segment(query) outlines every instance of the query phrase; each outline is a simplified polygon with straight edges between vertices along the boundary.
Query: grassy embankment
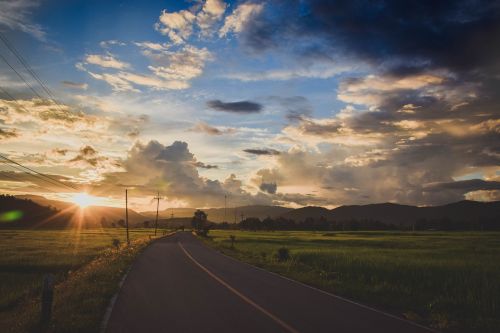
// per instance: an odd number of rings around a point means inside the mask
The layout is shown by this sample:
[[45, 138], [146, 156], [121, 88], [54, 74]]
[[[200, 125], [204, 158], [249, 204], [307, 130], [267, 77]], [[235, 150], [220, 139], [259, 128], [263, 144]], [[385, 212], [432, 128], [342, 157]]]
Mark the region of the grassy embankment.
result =
[[[228, 255], [339, 295], [347, 297], [447, 332], [497, 332], [500, 325], [500, 233], [445, 232], [265, 232], [224, 231], [210, 231], [210, 237], [206, 242]], [[290, 259], [280, 262], [276, 256], [277, 250], [283, 247], [289, 249]], [[236, 235], [236, 246], [232, 250], [229, 235]]]
[[[98, 229], [92, 230], [0, 230], [0, 331], [5, 332], [23, 332], [38, 331], [40, 312], [40, 294], [43, 275], [49, 273], [54, 274], [56, 283], [54, 295], [53, 317], [48, 332], [81, 332], [98, 331], [106, 308], [112, 296], [117, 292], [120, 281], [135, 257], [150, 241], [151, 229], [132, 229], [130, 233], [131, 247], [124, 246], [125, 234], [122, 229]], [[113, 245], [113, 239], [122, 240], [118, 249]]]

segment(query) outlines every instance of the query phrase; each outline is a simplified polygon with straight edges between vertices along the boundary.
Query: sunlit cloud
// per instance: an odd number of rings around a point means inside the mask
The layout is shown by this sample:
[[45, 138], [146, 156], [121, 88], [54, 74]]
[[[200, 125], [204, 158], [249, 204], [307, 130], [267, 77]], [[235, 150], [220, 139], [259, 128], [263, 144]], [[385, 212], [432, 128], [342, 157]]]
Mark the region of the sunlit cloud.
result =
[[224, 25], [220, 28], [219, 33], [219, 37], [224, 37], [230, 33], [238, 33], [242, 32], [245, 28], [249, 21], [257, 15], [261, 13], [264, 8], [264, 4], [260, 4], [248, 2], [247, 3], [243, 3], [237, 6], [235, 10], [229, 15], [225, 18]]

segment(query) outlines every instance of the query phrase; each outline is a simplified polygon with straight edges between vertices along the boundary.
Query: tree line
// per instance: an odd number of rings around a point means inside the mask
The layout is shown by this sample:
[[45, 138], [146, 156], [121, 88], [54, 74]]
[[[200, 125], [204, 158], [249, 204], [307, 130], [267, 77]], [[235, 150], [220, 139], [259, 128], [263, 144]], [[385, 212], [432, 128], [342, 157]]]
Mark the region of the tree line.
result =
[[210, 227], [214, 229], [237, 229], [255, 231], [261, 230], [274, 231], [282, 230], [327, 231], [351, 231], [364, 230], [368, 231], [373, 230], [413, 230], [417, 231], [434, 230], [446, 231], [491, 230], [500, 230], [500, 222], [492, 218], [477, 218], [476, 220], [464, 221], [454, 220], [447, 218], [426, 219], [422, 218], [417, 220], [413, 223], [389, 224], [377, 220], [367, 219], [353, 219], [342, 221], [336, 221], [328, 220], [324, 217], [316, 218], [307, 218], [301, 221], [297, 221], [281, 217], [273, 218], [269, 217], [262, 219], [250, 217], [236, 223], [211, 223]]

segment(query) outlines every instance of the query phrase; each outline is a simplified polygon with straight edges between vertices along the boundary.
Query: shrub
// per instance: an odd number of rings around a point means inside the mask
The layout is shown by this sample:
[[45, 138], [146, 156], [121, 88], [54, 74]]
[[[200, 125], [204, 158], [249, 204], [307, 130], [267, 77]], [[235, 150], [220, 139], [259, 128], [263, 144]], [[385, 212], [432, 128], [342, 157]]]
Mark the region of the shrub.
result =
[[115, 238], [115, 239], [112, 240], [112, 243], [115, 248], [118, 249], [120, 248], [120, 244], [121, 244], [120, 240]]
[[279, 248], [277, 251], [277, 259], [280, 263], [281, 262], [289, 260], [290, 257], [288, 248], [286, 248], [282, 247], [284, 248]]

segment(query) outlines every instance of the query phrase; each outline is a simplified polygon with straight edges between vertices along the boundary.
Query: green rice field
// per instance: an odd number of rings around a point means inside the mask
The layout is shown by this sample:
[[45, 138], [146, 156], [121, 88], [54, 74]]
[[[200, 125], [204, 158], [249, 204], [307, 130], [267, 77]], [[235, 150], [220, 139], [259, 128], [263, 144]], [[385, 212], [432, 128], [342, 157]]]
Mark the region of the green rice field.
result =
[[[233, 257], [337, 294], [375, 307], [446, 332], [497, 332], [500, 325], [500, 234], [492, 232], [337, 232], [262, 232], [213, 230], [209, 235], [208, 244]], [[277, 253], [279, 248], [287, 248], [290, 258], [278, 258]], [[235, 246], [231, 247], [230, 235], [235, 235]]]

